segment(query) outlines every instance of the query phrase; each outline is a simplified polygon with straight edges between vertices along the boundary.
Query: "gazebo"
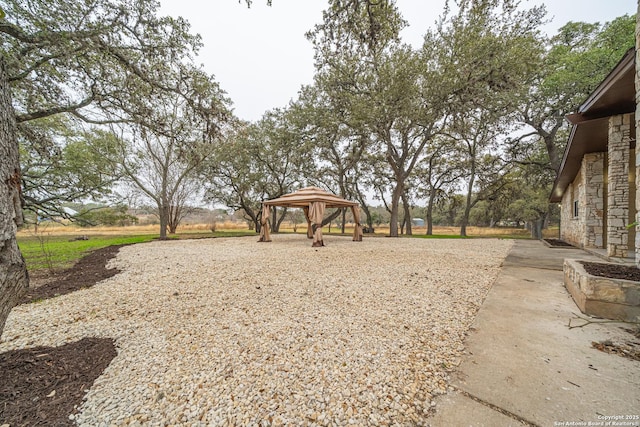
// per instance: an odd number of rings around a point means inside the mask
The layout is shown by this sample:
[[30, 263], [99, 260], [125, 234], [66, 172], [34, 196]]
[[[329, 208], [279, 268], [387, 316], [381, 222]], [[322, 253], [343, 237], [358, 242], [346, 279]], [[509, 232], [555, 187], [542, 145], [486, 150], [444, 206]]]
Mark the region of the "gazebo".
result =
[[262, 214], [261, 221], [260, 242], [270, 242], [269, 221], [271, 211], [271, 207], [279, 206], [283, 207], [302, 208], [304, 212], [307, 223], [307, 237], [313, 239], [312, 247], [324, 246], [321, 226], [324, 214], [326, 208], [341, 208], [350, 207], [353, 214], [355, 225], [353, 236], [353, 241], [362, 241], [362, 227], [360, 223], [359, 203], [349, 201], [316, 187], [307, 187], [275, 199], [264, 201], [262, 204]]

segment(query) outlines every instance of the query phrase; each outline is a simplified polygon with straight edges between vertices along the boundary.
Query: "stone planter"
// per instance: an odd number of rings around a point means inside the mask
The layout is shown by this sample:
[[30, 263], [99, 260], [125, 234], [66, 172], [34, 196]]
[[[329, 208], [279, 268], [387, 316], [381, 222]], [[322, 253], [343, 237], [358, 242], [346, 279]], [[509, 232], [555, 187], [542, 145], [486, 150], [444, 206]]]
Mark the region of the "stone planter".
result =
[[565, 259], [563, 268], [564, 272], [564, 282], [567, 289], [582, 312], [588, 315], [614, 320], [621, 320], [631, 322], [640, 322], [640, 282], [601, 277], [588, 274], [579, 260], [571, 259]]

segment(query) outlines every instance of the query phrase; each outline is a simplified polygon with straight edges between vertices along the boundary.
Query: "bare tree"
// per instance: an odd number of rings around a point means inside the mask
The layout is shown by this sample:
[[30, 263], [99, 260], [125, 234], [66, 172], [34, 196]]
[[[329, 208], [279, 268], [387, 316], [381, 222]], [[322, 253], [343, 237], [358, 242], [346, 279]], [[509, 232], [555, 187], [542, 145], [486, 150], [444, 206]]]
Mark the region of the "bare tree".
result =
[[[0, 233], [2, 240], [0, 262], [0, 335], [10, 310], [28, 286], [27, 274], [15, 241], [16, 228], [22, 219], [19, 188], [21, 176], [18, 161], [18, 149], [15, 124], [28, 122], [60, 114], [69, 114], [85, 122], [104, 123], [103, 111], [110, 112], [119, 122], [138, 114], [141, 110], [125, 110], [127, 99], [143, 99], [149, 91], [174, 91], [176, 83], [156, 80], [155, 69], [149, 67], [151, 57], [155, 62], [178, 63], [188, 62], [191, 53], [199, 47], [201, 39], [188, 33], [189, 25], [183, 19], [159, 18], [155, 15], [160, 3], [134, 0], [98, 0], [90, 2], [80, 2], [72, 0], [4, 0], [0, 8], [0, 37], [3, 45], [1, 56], [2, 68], [0, 104], [2, 127], [0, 149], [1, 159], [2, 191], [0, 195]], [[131, 81], [144, 90], [133, 93], [129, 90]]]
[[175, 192], [173, 203], [169, 208], [168, 227], [169, 234], [175, 234], [178, 227], [186, 216], [195, 211], [194, 207], [189, 203], [194, 201], [196, 197], [203, 196], [199, 190], [201, 186], [200, 180], [193, 178], [189, 178], [184, 181], [182, 186]]

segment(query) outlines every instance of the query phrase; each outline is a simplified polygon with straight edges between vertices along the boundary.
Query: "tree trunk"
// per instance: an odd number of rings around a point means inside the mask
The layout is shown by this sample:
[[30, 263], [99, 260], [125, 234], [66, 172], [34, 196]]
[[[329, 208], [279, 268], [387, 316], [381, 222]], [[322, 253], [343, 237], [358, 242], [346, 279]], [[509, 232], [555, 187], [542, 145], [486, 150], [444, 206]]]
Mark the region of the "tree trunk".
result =
[[472, 163], [470, 179], [469, 180], [464, 213], [461, 224], [460, 231], [460, 236], [467, 237], [466, 229], [468, 224], [470, 213], [472, 206], [473, 188], [475, 181], [475, 163]]
[[450, 205], [448, 211], [447, 209], [447, 213], [448, 225], [452, 226], [456, 225], [457, 207]]
[[[279, 232], [279, 229], [281, 225], [285, 218], [287, 212], [287, 208], [286, 207], [281, 210], [279, 210], [274, 208], [273, 210], [273, 214], [270, 219], [271, 219], [271, 231], [276, 233]], [[280, 214], [277, 213], [280, 212]]]
[[460, 236], [467, 237], [467, 227], [469, 219], [471, 207], [472, 193], [472, 189], [470, 188], [467, 193], [465, 207], [460, 227]]
[[433, 206], [435, 199], [436, 193], [435, 189], [431, 189], [427, 205], [426, 214], [426, 227], [427, 225], [426, 235], [433, 235]]
[[410, 208], [408, 201], [408, 198], [406, 194], [407, 193], [403, 193], [402, 197], [404, 212], [404, 220], [406, 224], [406, 235], [412, 235], [412, 226]]
[[167, 240], [167, 229], [169, 221], [168, 222], [169, 214], [169, 207], [165, 204], [161, 203], [158, 207], [159, 211], [160, 228], [159, 239], [162, 240]]
[[364, 204], [360, 205], [360, 206], [364, 212], [366, 217], [366, 222], [368, 226], [368, 228], [373, 229], [373, 218], [371, 213], [367, 206]]
[[549, 211], [548, 211], [544, 213], [542, 229], [548, 229], [549, 227], [551, 215]]
[[321, 224], [321, 227], [323, 227], [327, 225], [330, 227], [332, 221], [340, 215], [341, 211], [340, 209], [337, 209], [330, 215], [326, 218], [324, 218]]
[[277, 224], [278, 208], [276, 207], [275, 206], [272, 210], [272, 214], [270, 218], [271, 224], [270, 222], [270, 227], [272, 232], [277, 232]]
[[467, 195], [464, 213], [461, 221], [460, 232], [460, 236], [466, 237], [467, 235], [467, 227], [469, 219], [471, 207], [471, 201], [472, 193], [470, 189]]
[[175, 234], [180, 221], [181, 212], [181, 208], [178, 206], [172, 205], [169, 210], [168, 221], [168, 226], [169, 234]]
[[[251, 230], [253, 228], [256, 232], [256, 233], [260, 233], [262, 224], [261, 226], [260, 220], [261, 214], [257, 215], [259, 216], [251, 216], [251, 222], [249, 222], [250, 225], [249, 229]], [[252, 224], [254, 226], [252, 227], [251, 226]]]
[[389, 223], [390, 231], [390, 237], [398, 237], [399, 202], [401, 198], [403, 191], [400, 184], [397, 184], [392, 194], [391, 208], [390, 217], [390, 225]]
[[[562, 153], [558, 149], [556, 142], [556, 137], [557, 131], [561, 124], [557, 123], [551, 132], [543, 137], [549, 158], [550, 164], [557, 174], [560, 168], [562, 159]], [[564, 121], [564, 117], [563, 117], [558, 120]]]
[[20, 191], [21, 180], [18, 143], [16, 138], [15, 119], [6, 73], [6, 68], [4, 57], [0, 55], [0, 212], [3, 212], [0, 216], [0, 337], [4, 328], [6, 320], [11, 310], [24, 295], [29, 285], [29, 280], [25, 263], [16, 241], [17, 227], [22, 224], [22, 215]]
[[260, 233], [261, 229], [261, 225], [260, 221], [261, 219], [262, 209], [258, 209], [257, 213], [246, 204], [242, 200], [241, 207], [245, 214], [250, 218], [256, 232]]
[[366, 218], [366, 222], [369, 228], [373, 229], [373, 218], [371, 213], [366, 203], [365, 197], [363, 195], [360, 191], [360, 190], [356, 183], [356, 197], [360, 203], [360, 207], [365, 214]]
[[539, 218], [532, 222], [531, 227], [531, 237], [532, 239], [541, 240], [542, 238], [542, 231], [544, 220], [544, 218]]
[[284, 207], [284, 208], [281, 215], [280, 215], [275, 223], [275, 226], [273, 230], [276, 232], [279, 232], [279, 229], [286, 216], [288, 207]]
[[342, 213], [341, 217], [342, 221], [341, 233], [344, 234], [345, 234], [346, 212], [346, 208], [342, 208]]

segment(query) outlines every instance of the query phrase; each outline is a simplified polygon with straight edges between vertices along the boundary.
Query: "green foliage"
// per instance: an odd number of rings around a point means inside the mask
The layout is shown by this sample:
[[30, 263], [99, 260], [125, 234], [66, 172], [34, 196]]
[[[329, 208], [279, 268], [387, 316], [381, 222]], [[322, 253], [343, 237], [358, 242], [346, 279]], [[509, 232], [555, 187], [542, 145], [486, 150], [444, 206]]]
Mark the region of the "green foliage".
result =
[[400, 42], [399, 33], [407, 24], [399, 12], [393, 0], [382, 0], [373, 2], [368, 0], [330, 0], [327, 8], [323, 13], [323, 22], [317, 25], [307, 35], [314, 45], [317, 71], [323, 70], [328, 66], [336, 69], [354, 61], [375, 57]]
[[47, 217], [67, 216], [62, 208], [64, 203], [89, 199], [98, 200], [111, 194], [113, 184], [119, 177], [118, 169], [109, 164], [109, 147], [90, 133], [79, 131], [65, 116], [55, 116], [30, 121], [21, 124], [19, 138], [25, 210]]
[[99, 139], [80, 130], [79, 122], [101, 125], [127, 124], [135, 126], [135, 131], [119, 129], [123, 135], [138, 137], [151, 135], [181, 144], [168, 152], [177, 155], [182, 163], [192, 164], [204, 155], [202, 150], [191, 150], [194, 140], [210, 143], [215, 140], [229, 114], [226, 100], [215, 81], [191, 61], [201, 44], [200, 37], [189, 33], [189, 24], [181, 18], [158, 17], [159, 2], [136, 0], [97, 0], [88, 2], [65, 0], [4, 0], [3, 8], [7, 12], [0, 29], [10, 81], [23, 156], [27, 209], [51, 213], [67, 201], [91, 199], [107, 196], [114, 180], [130, 170], [113, 164], [113, 152], [105, 153]]
[[464, 114], [469, 110], [481, 108], [497, 111], [505, 108], [509, 114], [518, 99], [515, 95], [530, 78], [531, 74], [540, 66], [539, 59], [543, 45], [539, 29], [546, 12], [544, 7], [536, 7], [526, 10], [519, 10], [517, 1], [509, 0], [499, 0], [481, 1], [459, 0], [457, 13], [451, 16], [447, 8], [437, 28], [436, 41], [440, 48], [434, 51], [434, 63], [443, 70], [442, 75], [446, 77], [440, 85], [447, 96], [452, 111], [457, 114]]
[[170, 64], [188, 59], [201, 45], [200, 37], [189, 34], [189, 24], [181, 18], [158, 17], [159, 2], [155, 1], [127, 0], [98, 0], [89, 2], [68, 0], [34, 0], [27, 2], [16, 0], [5, 0], [3, 7], [7, 15], [1, 29], [18, 123], [66, 112], [83, 119], [103, 120], [104, 114], [92, 114], [98, 111], [125, 114], [134, 100], [142, 95], [139, 91], [129, 92], [132, 87], [162, 90], [170, 89], [160, 77], [164, 67], [156, 67], [164, 62]]
[[506, 145], [510, 160], [518, 166], [514, 182], [506, 196], [510, 203], [503, 214], [513, 220], [539, 222], [554, 216], [553, 205], [549, 205], [548, 198], [551, 188], [561, 164], [562, 154], [569, 130], [565, 115], [575, 111], [635, 43], [635, 17], [625, 15], [605, 24], [595, 23], [569, 22], [559, 29], [558, 34], [550, 39], [541, 66], [521, 97], [525, 102], [520, 109], [520, 120], [533, 132], [514, 139]]
[[573, 111], [595, 88], [623, 56], [627, 50], [635, 45], [635, 16], [625, 15], [602, 25], [598, 23], [569, 22], [558, 30], [558, 34], [551, 39], [551, 45], [545, 59], [545, 66], [540, 70], [545, 74], [541, 86], [541, 90], [548, 100], [555, 103], [555, 107], [566, 113]]
[[[423, 46], [417, 50], [402, 44], [399, 36], [406, 23], [393, 0], [330, 0], [320, 22], [306, 35], [314, 45], [316, 73], [313, 84], [302, 89], [299, 99], [287, 109], [267, 112], [258, 123], [231, 123], [230, 103], [213, 78], [192, 62], [202, 42], [181, 18], [160, 17], [158, 1], [126, 0], [96, 0], [88, 3], [69, 0], [3, 0], [0, 35], [5, 49], [19, 129], [26, 208], [50, 217], [67, 201], [105, 200], [123, 177], [156, 205], [159, 213], [171, 216], [160, 221], [162, 230], [179, 223], [182, 207], [206, 183], [207, 198], [241, 211], [259, 228], [260, 202], [313, 183], [364, 203], [373, 192], [392, 213], [365, 208], [368, 223], [392, 221], [392, 230], [400, 220], [399, 208], [411, 205], [412, 198], [428, 199], [436, 223], [482, 222], [510, 217], [528, 221], [547, 214], [545, 196], [559, 164], [567, 127], [563, 118], [589, 94], [634, 42], [635, 16], [624, 16], [604, 24], [566, 23], [552, 39], [545, 40], [538, 29], [546, 14], [543, 7], [524, 8], [515, 0], [457, 0], [457, 8], [446, 7], [436, 28], [426, 31]], [[120, 209], [83, 213], [89, 222], [109, 224], [127, 219]], [[532, 129], [534, 135], [505, 141], [518, 120]], [[465, 200], [452, 193], [468, 187], [470, 197]], [[80, 129], [80, 122], [107, 127]]]
[[627, 50], [635, 45], [635, 16], [625, 15], [605, 24], [576, 22], [569, 22], [559, 29], [558, 34], [550, 39], [542, 63], [533, 79], [528, 82], [528, 90], [520, 97], [525, 101], [520, 110], [521, 122], [534, 132], [531, 137], [516, 140], [516, 151], [523, 153], [536, 150], [526, 146], [542, 144], [546, 151], [546, 160], [553, 170], [559, 170], [567, 134], [568, 125], [564, 117], [575, 110], [588, 96], [622, 58]]
[[452, 193], [453, 194], [448, 194], [438, 200], [434, 207], [433, 220], [434, 225], [447, 225], [456, 226], [460, 225], [464, 209], [465, 198], [462, 194]]
[[221, 203], [237, 211], [243, 210], [259, 231], [259, 222], [258, 217], [261, 201], [267, 197], [267, 183], [263, 168], [264, 164], [260, 163], [256, 151], [261, 149], [253, 134], [258, 130], [248, 124], [237, 123], [224, 141], [217, 147], [213, 157], [206, 164], [208, 180], [207, 180], [205, 198], [210, 201]]
[[[275, 198], [300, 188], [307, 184], [304, 177], [313, 175], [314, 164], [310, 155], [312, 148], [300, 139], [290, 111], [274, 110], [266, 113], [261, 120], [253, 124], [237, 122], [222, 143], [216, 147], [215, 153], [206, 164], [207, 185], [205, 198], [211, 201], [222, 203], [235, 210], [244, 212], [245, 218], [253, 223], [256, 229], [260, 229], [261, 204], [263, 200]], [[278, 221], [282, 220], [284, 216], [274, 216], [273, 228], [277, 230]]]
[[496, 0], [480, 2], [461, 0], [456, 14], [449, 16], [448, 9], [442, 18], [435, 35], [440, 47], [436, 52], [435, 66], [443, 70], [444, 79], [442, 84], [450, 119], [446, 129], [447, 138], [461, 154], [460, 162], [456, 167], [464, 171], [461, 175], [466, 189], [466, 197], [460, 225], [460, 234], [465, 235], [472, 208], [481, 201], [493, 201], [507, 184], [511, 165], [500, 153], [505, 136], [511, 132], [521, 96], [540, 64], [543, 43], [539, 28], [546, 13], [544, 7], [536, 7], [526, 10], [518, 10], [518, 2], [509, 0]]
[[[434, 94], [440, 86], [436, 84], [437, 76], [425, 67], [423, 58], [409, 46], [401, 45], [399, 37], [400, 31], [406, 24], [393, 1], [370, 2], [366, 1], [341, 2], [333, 0], [323, 15], [323, 23], [316, 26], [307, 36], [314, 44], [316, 63], [315, 87], [328, 111], [333, 111], [334, 119], [331, 123], [333, 131], [329, 138], [330, 144], [324, 146], [332, 166], [344, 178], [333, 179], [341, 193], [353, 194], [362, 201], [362, 189], [357, 185], [358, 181], [371, 184], [380, 198], [391, 192], [390, 212], [391, 216], [391, 236], [397, 236], [400, 201], [406, 195], [406, 184], [426, 144], [432, 136], [444, 110], [442, 102], [433, 104]], [[351, 153], [358, 163], [343, 162], [330, 156]], [[372, 222], [371, 214], [366, 210], [367, 222]], [[360, 159], [367, 161], [368, 165], [361, 167]], [[361, 178], [364, 173], [370, 174], [366, 179]]]
[[179, 63], [168, 66], [156, 63], [157, 58], [151, 58], [163, 71], [160, 81], [175, 85], [175, 90], [153, 91], [147, 94], [138, 107], [144, 108], [145, 112], [118, 126], [119, 149], [114, 161], [114, 166], [122, 169], [126, 182], [145, 199], [156, 205], [160, 224], [160, 236], [165, 239], [167, 232], [174, 233], [188, 209], [188, 204], [201, 195], [200, 182], [206, 160], [213, 155], [216, 145], [224, 139], [227, 125], [230, 120], [229, 101], [213, 78], [194, 66]]

